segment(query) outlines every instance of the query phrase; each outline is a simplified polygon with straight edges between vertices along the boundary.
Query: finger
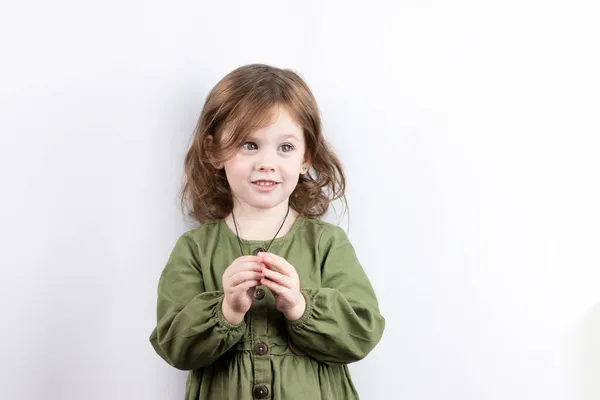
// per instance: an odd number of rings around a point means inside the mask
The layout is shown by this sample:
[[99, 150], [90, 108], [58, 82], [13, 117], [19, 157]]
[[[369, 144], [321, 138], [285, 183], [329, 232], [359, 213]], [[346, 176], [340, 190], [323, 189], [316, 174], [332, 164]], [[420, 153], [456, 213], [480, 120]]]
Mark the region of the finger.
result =
[[229, 282], [231, 289], [249, 280], [261, 280], [264, 276], [262, 272], [250, 271], [243, 271], [237, 273], [231, 277]]
[[278, 272], [271, 270], [265, 267], [263, 270], [264, 277], [285, 287], [291, 289], [294, 287], [293, 279]]
[[236, 292], [237, 292], [239, 288], [240, 293], [241, 292], [247, 291], [252, 288], [259, 285], [261, 281], [257, 280], [248, 280], [235, 287]]
[[234, 260], [237, 262], [256, 261], [260, 261], [261, 257], [253, 255], [244, 255], [246, 256], [241, 256]]
[[278, 271], [285, 275], [289, 276], [293, 276], [295, 272], [295, 268], [288, 262], [283, 258], [272, 253], [262, 253], [262, 259], [264, 263], [271, 267], [275, 267]]
[[264, 278], [260, 280], [260, 284], [264, 285], [277, 295], [282, 295], [290, 291], [290, 290], [277, 283], [266, 278]]
[[245, 265], [232, 269], [231, 271], [227, 271], [225, 277], [228, 279], [230, 279], [237, 274], [241, 272], [261, 272], [264, 267], [264, 264], [247, 264], [249, 265]]
[[262, 261], [261, 257], [252, 255], [248, 255], [250, 256], [242, 256], [237, 258], [233, 261], [232, 266], [235, 266], [249, 262], [260, 262]]
[[241, 260], [227, 269], [227, 276], [232, 276], [241, 271], [261, 271], [264, 264], [261, 258], [252, 256], [254, 259], [245, 260]]

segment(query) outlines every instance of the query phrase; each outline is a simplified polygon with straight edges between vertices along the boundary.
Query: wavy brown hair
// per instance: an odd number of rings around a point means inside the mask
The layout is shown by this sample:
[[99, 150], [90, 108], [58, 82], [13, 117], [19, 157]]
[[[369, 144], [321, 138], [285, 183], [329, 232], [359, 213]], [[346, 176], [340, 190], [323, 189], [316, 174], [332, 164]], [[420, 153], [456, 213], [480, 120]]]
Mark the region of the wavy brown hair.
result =
[[[225, 161], [236, 153], [252, 132], [266, 125], [275, 107], [282, 106], [289, 112], [296, 123], [302, 127], [306, 144], [305, 159], [310, 161], [311, 169], [305, 174], [300, 174], [298, 184], [289, 199], [290, 206], [301, 215], [309, 218], [320, 217], [327, 211], [331, 202], [341, 197], [347, 209], [345, 177], [341, 163], [323, 136], [320, 114], [316, 101], [309, 87], [299, 75], [292, 71], [261, 64], [250, 64], [233, 70], [217, 83], [208, 95], [193, 134], [192, 142], [185, 158], [183, 187], [180, 194], [182, 210], [189, 216], [200, 223], [225, 217], [233, 210], [233, 198], [224, 170], [214, 168], [213, 163]], [[228, 135], [222, 135], [226, 129]]]

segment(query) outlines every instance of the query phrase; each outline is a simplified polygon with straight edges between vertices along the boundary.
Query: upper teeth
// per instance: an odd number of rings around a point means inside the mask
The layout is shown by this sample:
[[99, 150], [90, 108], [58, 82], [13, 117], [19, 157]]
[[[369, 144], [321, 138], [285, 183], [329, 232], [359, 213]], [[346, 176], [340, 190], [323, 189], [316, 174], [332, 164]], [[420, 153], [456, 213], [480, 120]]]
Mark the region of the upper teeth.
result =
[[275, 184], [275, 182], [271, 181], [256, 181], [255, 183], [261, 186], [269, 186]]

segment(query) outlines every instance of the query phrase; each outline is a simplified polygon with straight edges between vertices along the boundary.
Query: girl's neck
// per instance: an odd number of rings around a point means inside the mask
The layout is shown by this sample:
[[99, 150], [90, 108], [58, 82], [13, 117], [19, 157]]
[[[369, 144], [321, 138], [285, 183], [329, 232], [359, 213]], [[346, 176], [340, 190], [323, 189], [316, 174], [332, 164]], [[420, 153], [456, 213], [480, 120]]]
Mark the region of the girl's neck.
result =
[[[282, 228], [277, 235], [277, 238], [289, 233], [299, 213], [290, 208], [289, 213], [282, 227], [282, 224], [288, 208], [288, 202], [283, 202], [277, 206], [270, 209], [257, 209], [247, 205], [243, 205], [237, 202], [234, 202], [233, 214], [235, 214], [235, 220], [240, 238], [247, 240], [271, 240], [280, 227]], [[236, 231], [232, 214], [230, 214], [224, 219], [230, 229], [234, 232]]]

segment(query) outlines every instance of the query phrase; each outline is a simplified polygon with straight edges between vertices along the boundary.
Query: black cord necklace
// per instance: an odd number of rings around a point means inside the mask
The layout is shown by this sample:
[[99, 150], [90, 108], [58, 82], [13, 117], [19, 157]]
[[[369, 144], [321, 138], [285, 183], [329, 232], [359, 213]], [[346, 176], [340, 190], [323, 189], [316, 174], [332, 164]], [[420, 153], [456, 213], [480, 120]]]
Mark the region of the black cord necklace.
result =
[[[281, 225], [270, 242], [266, 249], [262, 248], [258, 248], [254, 250], [253, 254], [256, 255], [260, 252], [267, 252], [271, 246], [271, 245], [284, 225], [287, 218], [290, 210], [290, 206], [288, 205], [287, 211]], [[240, 239], [236, 220], [233, 211], [232, 212], [232, 216], [236, 232], [236, 235], [240, 249], [241, 254], [243, 257], [244, 253], [242, 246], [241, 239]]]

